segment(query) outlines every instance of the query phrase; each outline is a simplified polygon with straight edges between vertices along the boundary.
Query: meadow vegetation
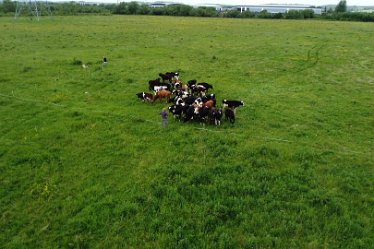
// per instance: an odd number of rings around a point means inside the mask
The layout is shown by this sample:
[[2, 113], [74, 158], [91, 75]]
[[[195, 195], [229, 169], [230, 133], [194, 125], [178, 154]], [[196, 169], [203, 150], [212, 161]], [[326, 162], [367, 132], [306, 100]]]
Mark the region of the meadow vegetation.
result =
[[[348, 8], [345, 1], [343, 0], [337, 4], [334, 10], [330, 7], [325, 6], [321, 14], [314, 14], [313, 10], [309, 9], [301, 10], [290, 10], [285, 13], [274, 13], [263, 10], [259, 12], [255, 11], [247, 11], [241, 12], [235, 9], [217, 11], [215, 7], [208, 7], [202, 6], [198, 7], [194, 7], [190, 5], [178, 4], [173, 4], [162, 7], [154, 8], [146, 3], [139, 3], [134, 1], [130, 2], [122, 2], [115, 4], [102, 4], [88, 3], [82, 4], [79, 2], [37, 2], [39, 15], [69, 16], [74, 15], [109, 15], [113, 14], [120, 15], [142, 15], [165, 16], [179, 16], [202, 17], [242, 18], [278, 19], [321, 19], [345, 21], [351, 21], [374, 22], [374, 12], [370, 12], [356, 6]], [[17, 3], [10, 0], [5, 0], [0, 3], [0, 16], [14, 16], [17, 9]], [[22, 10], [18, 9], [18, 16], [30, 16], [30, 11], [24, 4]], [[370, 5], [367, 10], [371, 9]]]
[[[0, 244], [2, 248], [369, 248], [373, 246], [373, 181], [374, 73], [373, 24], [367, 23], [313, 21], [134, 16], [55, 17], [36, 22], [25, 18], [0, 18], [0, 62], [1, 66], [0, 81]], [[159, 113], [166, 103], [141, 103], [134, 94], [146, 90], [148, 80], [156, 78], [159, 72], [178, 71], [184, 81], [195, 79], [212, 83], [219, 102], [224, 98], [244, 100], [246, 105], [238, 109], [235, 126], [225, 121], [221, 127], [201, 126], [196, 123], [181, 123], [170, 118], [168, 129], [161, 129]], [[102, 56], [108, 57], [108, 65], [102, 66]]]

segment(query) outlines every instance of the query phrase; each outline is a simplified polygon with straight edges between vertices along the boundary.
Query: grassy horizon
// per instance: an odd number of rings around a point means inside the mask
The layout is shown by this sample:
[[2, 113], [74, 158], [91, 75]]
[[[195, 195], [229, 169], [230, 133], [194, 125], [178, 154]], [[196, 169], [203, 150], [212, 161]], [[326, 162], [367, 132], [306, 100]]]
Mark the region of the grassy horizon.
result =
[[[0, 63], [2, 67], [0, 75], [0, 183], [0, 245], [5, 248], [370, 248], [373, 243], [373, 182], [374, 74], [373, 25], [369, 23], [310, 21], [138, 16], [43, 17], [39, 22], [31, 22], [27, 19], [0, 18]], [[221, 127], [201, 126], [195, 123], [180, 123], [169, 117], [168, 130], [161, 130], [159, 112], [166, 103], [142, 104], [134, 94], [147, 90], [147, 82], [165, 71], [179, 71], [183, 82], [193, 79], [212, 83], [219, 102], [224, 98], [244, 100], [245, 106], [237, 110], [237, 122], [233, 126], [225, 121]], [[109, 63], [103, 67], [101, 63], [103, 56], [107, 56]], [[89, 66], [85, 70], [78, 62]]]

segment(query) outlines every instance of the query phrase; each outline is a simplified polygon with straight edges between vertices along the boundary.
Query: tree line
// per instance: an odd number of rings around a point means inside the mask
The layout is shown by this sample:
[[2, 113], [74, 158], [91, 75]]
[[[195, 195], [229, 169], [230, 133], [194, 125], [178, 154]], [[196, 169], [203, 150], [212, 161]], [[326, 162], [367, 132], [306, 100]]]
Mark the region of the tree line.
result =
[[[314, 18], [323, 19], [334, 20], [355, 21], [374, 22], [374, 13], [352, 12], [347, 12], [346, 0], [341, 0], [334, 10], [325, 10], [322, 15], [315, 15], [312, 9], [299, 10], [291, 10], [285, 13], [271, 13], [264, 10], [260, 12], [251, 12], [249, 11], [241, 12], [237, 10], [218, 11], [212, 7], [200, 7], [196, 8], [188, 5], [178, 4], [169, 5], [164, 7], [153, 8], [146, 4], [134, 2], [122, 2], [118, 4], [82, 4], [74, 2], [56, 3], [46, 3], [39, 2], [40, 6], [41, 14], [45, 16], [47, 12], [42, 10], [48, 7], [48, 10], [54, 15], [71, 15], [94, 14], [99, 14], [104, 15], [108, 14], [129, 15], [147, 15], [170, 16], [184, 16], [207, 17], [240, 18], [253, 18], [276, 19], [310, 19]], [[12, 15], [16, 10], [16, 2], [9, 0], [4, 0], [0, 5], [0, 15]], [[27, 8], [24, 8], [23, 15], [27, 15]]]

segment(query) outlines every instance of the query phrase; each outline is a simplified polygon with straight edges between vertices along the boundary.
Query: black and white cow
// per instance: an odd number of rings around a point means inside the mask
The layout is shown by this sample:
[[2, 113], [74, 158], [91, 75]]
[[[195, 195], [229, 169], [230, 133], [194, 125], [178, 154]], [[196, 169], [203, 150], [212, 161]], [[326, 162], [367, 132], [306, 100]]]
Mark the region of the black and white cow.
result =
[[176, 79], [177, 81], [179, 78], [179, 73], [177, 72], [167, 72], [164, 74], [169, 75]]
[[151, 93], [141, 92], [136, 94], [140, 100], [141, 99], [143, 102], [148, 101], [148, 102], [152, 101], [153, 97], [153, 95]]
[[169, 90], [169, 87], [166, 85], [157, 85], [153, 87], [153, 90], [156, 92], [163, 90]]
[[175, 96], [173, 100], [173, 103], [178, 106], [184, 106], [185, 104], [185, 102], [184, 102], [182, 97], [178, 96]]
[[168, 107], [170, 113], [171, 112], [173, 114], [174, 118], [176, 118], [180, 119], [182, 115], [183, 109], [183, 107], [179, 105], [172, 105]]
[[200, 82], [202, 83], [197, 83], [198, 86], [203, 86], [208, 92], [209, 89], [213, 89], [213, 86], [211, 84], [204, 82]]
[[192, 79], [194, 80], [190, 80], [187, 82], [187, 86], [190, 88], [194, 85], [196, 85], [197, 81], [198, 80]]
[[215, 100], [216, 98], [215, 99], [215, 94], [211, 93], [209, 94], [207, 94], [203, 96], [202, 95], [202, 99], [204, 103], [209, 100]]
[[198, 107], [202, 107], [203, 106], [203, 102], [201, 97], [197, 97], [199, 98], [196, 98], [193, 104]]
[[186, 91], [182, 89], [175, 89], [171, 92], [177, 96], [184, 98], [188, 97], [189, 96], [190, 96], [189, 92]]
[[191, 95], [193, 93], [193, 89], [195, 88], [197, 81], [198, 80], [192, 79], [194, 80], [189, 80], [187, 83], [187, 89]]
[[224, 99], [223, 101], [222, 99], [222, 107], [226, 107], [235, 109], [236, 108], [240, 106], [244, 106], [244, 102], [243, 101], [233, 100], [228, 100]]
[[204, 96], [206, 94], [207, 90], [203, 85], [193, 85], [191, 89], [192, 93], [193, 94], [201, 96]]

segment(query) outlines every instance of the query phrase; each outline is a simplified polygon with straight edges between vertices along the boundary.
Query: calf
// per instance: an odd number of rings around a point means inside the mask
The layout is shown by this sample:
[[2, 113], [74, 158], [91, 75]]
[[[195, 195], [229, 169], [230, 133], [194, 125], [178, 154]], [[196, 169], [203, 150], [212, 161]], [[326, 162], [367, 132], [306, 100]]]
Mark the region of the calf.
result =
[[229, 108], [227, 108], [227, 110], [226, 108], [224, 112], [225, 116], [225, 119], [230, 121], [230, 123], [234, 124], [235, 122], [235, 114], [233, 110]]
[[244, 106], [244, 102], [243, 101], [233, 100], [228, 100], [224, 99], [223, 101], [222, 99], [222, 107], [234, 108], [234, 109], [240, 106]]
[[221, 124], [221, 120], [222, 116], [223, 115], [222, 110], [221, 108], [217, 109], [216, 108], [212, 108], [211, 111], [211, 119], [214, 124], [215, 126], [216, 124], [216, 126]]
[[136, 94], [140, 100], [141, 99], [144, 103], [146, 101], [152, 101], [153, 97], [153, 95], [151, 93], [141, 92]]

